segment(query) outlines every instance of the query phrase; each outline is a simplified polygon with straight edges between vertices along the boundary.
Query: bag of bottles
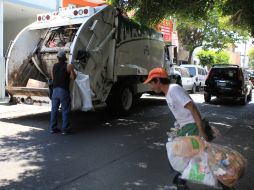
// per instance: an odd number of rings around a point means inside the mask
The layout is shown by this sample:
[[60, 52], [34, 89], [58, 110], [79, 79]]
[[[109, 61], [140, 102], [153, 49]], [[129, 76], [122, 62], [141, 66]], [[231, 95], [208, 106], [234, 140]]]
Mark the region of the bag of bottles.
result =
[[234, 186], [237, 181], [243, 176], [245, 169], [247, 165], [247, 161], [241, 154], [234, 150], [228, 147], [210, 143], [207, 146], [206, 152], [208, 153], [208, 164], [214, 174], [220, 182], [226, 186], [230, 187]]

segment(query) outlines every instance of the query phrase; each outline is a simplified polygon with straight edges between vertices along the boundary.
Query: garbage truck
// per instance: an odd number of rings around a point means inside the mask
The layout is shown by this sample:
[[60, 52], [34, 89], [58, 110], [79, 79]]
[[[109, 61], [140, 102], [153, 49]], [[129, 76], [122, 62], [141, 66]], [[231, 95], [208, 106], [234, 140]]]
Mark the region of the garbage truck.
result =
[[[53, 66], [57, 61], [57, 53], [60, 49], [65, 51], [69, 62], [73, 65], [76, 71], [89, 76], [89, 82], [92, 93], [91, 97], [93, 106], [98, 106], [107, 105], [113, 113], [128, 113], [134, 105], [136, 98], [138, 98], [145, 92], [149, 91], [149, 86], [142, 84], [151, 69], [155, 67], [163, 67], [165, 58], [165, 46], [162, 33], [136, 23], [127, 18], [121, 11], [109, 5], [103, 5], [96, 7], [70, 7], [60, 8], [59, 11], [48, 13], [38, 14], [36, 21], [23, 29], [16, 37], [11, 44], [7, 55], [6, 64], [6, 89], [12, 98], [24, 96], [28, 98], [44, 96], [48, 96], [49, 90], [48, 85], [48, 81], [52, 78], [51, 73]], [[74, 99], [81, 97], [72, 97]]]

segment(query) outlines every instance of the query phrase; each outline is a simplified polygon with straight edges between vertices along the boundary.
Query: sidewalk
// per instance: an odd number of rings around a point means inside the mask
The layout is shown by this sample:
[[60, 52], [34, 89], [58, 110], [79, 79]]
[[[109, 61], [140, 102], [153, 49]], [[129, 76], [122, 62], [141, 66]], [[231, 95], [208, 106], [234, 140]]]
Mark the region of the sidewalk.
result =
[[36, 103], [32, 105], [29, 105], [21, 103], [13, 105], [9, 104], [9, 99], [7, 98], [5, 99], [1, 99], [0, 102], [0, 119], [4, 119], [4, 118], [8, 119], [9, 118], [13, 118], [28, 115], [34, 115], [34, 114], [50, 112], [50, 104], [40, 104]]

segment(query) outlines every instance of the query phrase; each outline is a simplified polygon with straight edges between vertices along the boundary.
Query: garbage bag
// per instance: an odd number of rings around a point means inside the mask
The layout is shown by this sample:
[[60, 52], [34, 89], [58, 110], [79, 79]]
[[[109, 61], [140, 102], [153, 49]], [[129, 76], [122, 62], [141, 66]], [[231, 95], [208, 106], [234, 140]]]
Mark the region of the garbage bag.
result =
[[70, 85], [71, 93], [70, 91], [71, 101], [71, 109], [74, 110], [81, 110], [82, 104], [82, 102], [78, 86], [76, 82], [74, 81], [72, 81]]
[[187, 157], [192, 157], [199, 154], [201, 152], [205, 149], [206, 143], [198, 136], [179, 136], [181, 137], [176, 137], [173, 141], [173, 146], [172, 144], [173, 151], [176, 156]]
[[166, 147], [168, 159], [173, 169], [181, 173], [182, 173], [185, 168], [187, 167], [189, 162], [191, 158], [187, 157], [176, 156], [173, 151], [173, 143], [174, 142], [170, 141], [166, 143]]
[[247, 160], [238, 152], [228, 147], [215, 144], [211, 143], [210, 142], [207, 146], [208, 159], [208, 163], [213, 173], [217, 178], [220, 182], [226, 186], [230, 187], [234, 186], [237, 181], [244, 175], [245, 169], [247, 165]]
[[73, 83], [71, 90], [72, 104], [72, 110], [79, 109], [83, 111], [87, 111], [93, 109], [92, 101], [92, 97], [94, 94], [90, 88], [89, 76], [84, 74], [80, 72], [77, 72], [77, 76], [74, 82]]
[[209, 167], [208, 162], [208, 157], [206, 152], [203, 152], [198, 155], [197, 155], [192, 158], [191, 159], [188, 165], [184, 170], [181, 176], [182, 179], [185, 179], [192, 182], [205, 185], [216, 187], [218, 187], [218, 181], [214, 175]]

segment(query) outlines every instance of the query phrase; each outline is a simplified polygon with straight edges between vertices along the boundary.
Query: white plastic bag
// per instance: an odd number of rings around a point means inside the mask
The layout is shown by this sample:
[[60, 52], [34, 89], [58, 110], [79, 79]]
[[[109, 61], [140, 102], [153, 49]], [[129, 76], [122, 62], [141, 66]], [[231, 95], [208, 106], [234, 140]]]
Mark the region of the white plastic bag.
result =
[[186, 157], [184, 157], [176, 156], [173, 151], [173, 143], [174, 142], [170, 141], [166, 143], [166, 147], [168, 158], [169, 161], [174, 170], [175, 170], [182, 173], [186, 167], [187, 167], [190, 160], [190, 158]]
[[199, 154], [200, 153], [204, 150], [206, 145], [204, 141], [198, 136], [178, 136], [180, 137], [176, 137], [173, 141], [173, 148], [172, 146], [175, 155], [185, 157], [192, 157]]
[[72, 81], [71, 85], [70, 83], [71, 94], [70, 92], [71, 98], [71, 109], [74, 110], [80, 110], [82, 106], [82, 104], [79, 90], [78, 86], [76, 82]]
[[184, 179], [188, 180], [192, 182], [206, 185], [216, 187], [218, 187], [218, 181], [216, 177], [213, 174], [208, 164], [208, 156], [206, 152], [203, 152], [198, 155], [192, 158], [190, 161], [188, 165], [183, 172], [181, 178]]
[[84, 74], [80, 72], [77, 72], [77, 76], [73, 84], [72, 89], [72, 94], [71, 92], [72, 98], [72, 108], [73, 110], [77, 109], [81, 109], [83, 111], [87, 111], [93, 109], [92, 100], [92, 96], [94, 95], [91, 90], [90, 87], [89, 76]]

